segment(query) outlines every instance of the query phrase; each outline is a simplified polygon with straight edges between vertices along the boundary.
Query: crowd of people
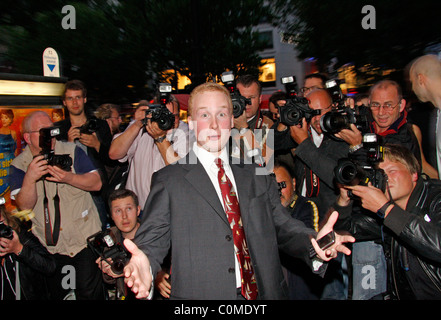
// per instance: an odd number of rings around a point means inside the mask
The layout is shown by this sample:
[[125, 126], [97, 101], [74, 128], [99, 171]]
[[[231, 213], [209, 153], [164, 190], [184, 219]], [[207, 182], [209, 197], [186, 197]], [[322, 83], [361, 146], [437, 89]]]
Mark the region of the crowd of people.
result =
[[[408, 74], [412, 89], [421, 102], [430, 102], [438, 109], [436, 143], [437, 164], [430, 161], [422, 140], [435, 138], [435, 131], [424, 137], [422, 126], [412, 122], [411, 112], [417, 113], [418, 103], [410, 103], [398, 82], [387, 79], [376, 82], [365, 94], [336, 101], [326, 87], [327, 75], [316, 73], [307, 75], [297, 96], [304, 98], [311, 116], [300, 117], [297, 123], [288, 123], [280, 117], [280, 111], [292, 105], [291, 97], [283, 91], [274, 92], [269, 101], [269, 113], [261, 111], [262, 89], [260, 82], [250, 74], [236, 78], [236, 88], [248, 101], [241, 115], [235, 116], [230, 92], [222, 85], [210, 82], [199, 85], [190, 93], [188, 104], [188, 122], [180, 121], [180, 102], [172, 95], [164, 106], [174, 119], [170, 129], [165, 129], [147, 112], [152, 106], [145, 100], [140, 101], [127, 127], [120, 131], [122, 121], [119, 106], [105, 103], [92, 113], [87, 107], [87, 88], [80, 80], [67, 81], [63, 95], [64, 115], [33, 111], [22, 122], [22, 134], [27, 147], [13, 159], [10, 169], [11, 198], [17, 206], [17, 212], [10, 212], [0, 204], [1, 299], [96, 300], [121, 299], [204, 299], [252, 300], [256, 299], [333, 300], [441, 299], [441, 293], [441, 187], [441, 61], [434, 55], [425, 55], [409, 63]], [[350, 114], [365, 110], [366, 125], [351, 121], [334, 132], [324, 128], [324, 116]]]

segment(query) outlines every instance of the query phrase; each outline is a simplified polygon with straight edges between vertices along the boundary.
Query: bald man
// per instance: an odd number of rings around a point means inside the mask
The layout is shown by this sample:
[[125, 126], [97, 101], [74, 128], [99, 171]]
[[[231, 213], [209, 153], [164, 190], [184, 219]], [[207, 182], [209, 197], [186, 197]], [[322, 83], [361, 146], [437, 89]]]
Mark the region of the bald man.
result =
[[418, 58], [411, 62], [409, 72], [409, 77], [412, 84], [412, 89], [420, 101], [425, 102], [430, 102], [438, 109], [437, 113], [436, 132], [436, 145], [437, 155], [438, 173], [441, 178], [441, 60], [435, 55], [429, 54], [431, 55], [425, 55]]

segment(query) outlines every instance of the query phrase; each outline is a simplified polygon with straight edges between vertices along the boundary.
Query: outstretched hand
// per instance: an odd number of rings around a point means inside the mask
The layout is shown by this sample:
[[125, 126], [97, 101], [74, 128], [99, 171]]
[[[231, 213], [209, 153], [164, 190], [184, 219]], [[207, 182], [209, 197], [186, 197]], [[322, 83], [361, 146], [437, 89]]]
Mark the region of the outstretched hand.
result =
[[129, 239], [124, 239], [124, 245], [128, 251], [132, 254], [132, 256], [129, 262], [124, 269], [124, 280], [127, 286], [134, 292], [137, 299], [143, 299], [148, 298], [152, 287], [152, 280], [153, 282], [149, 261], [146, 255]]
[[[351, 243], [355, 242], [355, 238], [349, 235], [342, 235], [335, 233], [335, 243], [328, 248], [324, 250], [320, 249], [319, 245], [318, 245], [316, 240], [312, 238], [311, 242], [319, 258], [325, 261], [328, 261], [332, 259], [337, 257], [338, 252], [341, 252], [347, 255], [351, 255], [351, 250], [347, 248], [344, 244], [348, 242]], [[322, 228], [317, 235], [317, 239], [319, 239], [325, 235], [333, 230], [334, 225], [338, 218], [338, 212], [334, 211], [330, 216], [327, 222]]]

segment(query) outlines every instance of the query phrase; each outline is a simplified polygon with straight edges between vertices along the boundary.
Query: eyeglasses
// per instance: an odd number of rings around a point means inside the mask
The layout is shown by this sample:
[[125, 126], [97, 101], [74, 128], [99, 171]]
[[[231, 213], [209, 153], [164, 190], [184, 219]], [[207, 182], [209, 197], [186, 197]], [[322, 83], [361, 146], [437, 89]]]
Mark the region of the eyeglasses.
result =
[[67, 101], [80, 100], [84, 98], [81, 96], [77, 96], [73, 97], [66, 97], [65, 100]]
[[116, 116], [118, 117], [108, 117], [111, 119], [116, 119], [120, 120], [123, 118], [120, 116]]
[[[383, 109], [386, 111], [391, 111], [395, 109], [400, 103], [399, 101], [396, 105], [394, 105], [390, 102], [382, 105]], [[376, 102], [372, 102], [374, 103], [370, 103], [369, 107], [374, 110], [376, 110], [380, 108], [381, 106], [381, 104]]]
[[310, 87], [302, 87], [300, 90], [301, 93], [305, 93], [310, 91], [313, 90], [321, 88], [320, 86], [312, 86]]

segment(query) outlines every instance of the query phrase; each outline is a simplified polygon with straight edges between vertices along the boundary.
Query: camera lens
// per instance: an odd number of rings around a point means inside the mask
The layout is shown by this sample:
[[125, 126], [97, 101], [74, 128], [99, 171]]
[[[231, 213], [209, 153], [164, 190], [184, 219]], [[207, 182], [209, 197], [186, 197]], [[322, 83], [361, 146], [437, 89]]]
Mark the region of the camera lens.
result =
[[324, 132], [333, 133], [337, 133], [343, 129], [349, 127], [350, 122], [346, 116], [340, 114], [332, 113], [332, 112], [324, 115], [320, 120], [320, 125], [322, 129]]
[[357, 166], [351, 161], [347, 159], [343, 159], [342, 161], [339, 161], [339, 163], [335, 169], [334, 172], [335, 177], [337, 182], [344, 185], [357, 185], [359, 180], [355, 178], [357, 178], [358, 170]]
[[111, 267], [112, 271], [116, 274], [122, 274], [125, 266], [126, 264], [126, 260], [122, 258], [117, 258], [115, 259], [114, 259], [112, 264]]
[[237, 100], [233, 100], [233, 116], [236, 118], [242, 115], [244, 108], [242, 106], [241, 102]]

